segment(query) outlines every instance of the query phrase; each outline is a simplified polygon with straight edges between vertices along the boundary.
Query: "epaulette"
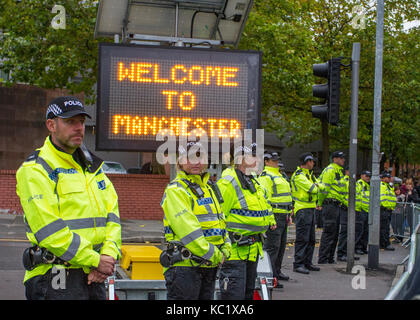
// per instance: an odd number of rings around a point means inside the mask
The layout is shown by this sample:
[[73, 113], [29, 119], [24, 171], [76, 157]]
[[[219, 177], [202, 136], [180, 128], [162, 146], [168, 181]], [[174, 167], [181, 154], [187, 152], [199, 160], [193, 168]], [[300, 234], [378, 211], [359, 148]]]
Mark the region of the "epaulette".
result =
[[40, 151], [41, 150], [36, 150], [30, 154], [26, 159], [24, 162], [36, 161], [38, 158]]

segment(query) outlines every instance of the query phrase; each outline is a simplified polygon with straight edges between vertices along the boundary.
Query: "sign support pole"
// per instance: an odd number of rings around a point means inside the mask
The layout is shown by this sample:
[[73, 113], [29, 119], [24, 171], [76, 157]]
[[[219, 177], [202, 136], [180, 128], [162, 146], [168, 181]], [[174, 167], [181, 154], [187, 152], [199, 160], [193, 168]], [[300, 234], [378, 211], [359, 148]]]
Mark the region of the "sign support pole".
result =
[[355, 200], [355, 189], [357, 165], [357, 145], [358, 123], [358, 102], [359, 80], [360, 56], [360, 43], [353, 43], [353, 48], [351, 65], [352, 73], [351, 98], [351, 125], [349, 155], [349, 169], [350, 173], [349, 186], [348, 217], [347, 242], [347, 267], [346, 271], [350, 273], [354, 265], [355, 241], [355, 225], [356, 221]]

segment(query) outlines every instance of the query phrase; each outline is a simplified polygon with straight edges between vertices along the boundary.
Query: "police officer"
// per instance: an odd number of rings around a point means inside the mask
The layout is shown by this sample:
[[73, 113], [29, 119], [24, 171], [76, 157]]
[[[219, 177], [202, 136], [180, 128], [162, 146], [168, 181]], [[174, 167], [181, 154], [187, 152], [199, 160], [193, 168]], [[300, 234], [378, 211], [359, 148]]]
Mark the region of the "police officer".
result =
[[324, 189], [318, 182], [313, 173], [313, 168], [315, 163], [315, 159], [312, 153], [304, 153], [299, 157], [300, 165], [293, 174], [291, 178], [291, 182], [292, 194], [294, 202], [294, 209], [296, 229], [295, 254], [294, 257], [294, 272], [309, 274], [309, 271], [320, 271], [319, 267], [313, 265], [312, 261], [315, 244], [315, 210], [319, 192]]
[[268, 230], [266, 234], [267, 238], [264, 244], [264, 248], [267, 252], [269, 254], [273, 272], [273, 277], [278, 279], [288, 281], [289, 277], [281, 272], [281, 267], [287, 241], [287, 228], [292, 207], [292, 199], [290, 186], [288, 182], [279, 171], [279, 163], [280, 159], [278, 153], [273, 151], [269, 151], [264, 154], [264, 160], [265, 166], [263, 171], [258, 180], [262, 186], [267, 190], [267, 197], [273, 209], [277, 227], [275, 230]]
[[162, 199], [161, 205], [164, 212], [164, 229], [167, 242], [167, 249], [161, 254], [161, 262], [164, 267], [164, 274], [166, 282], [168, 300], [213, 300], [217, 268], [225, 259], [229, 258], [231, 246], [225, 226], [225, 217], [221, 209], [220, 204], [222, 197], [216, 186], [210, 179], [210, 175], [207, 171], [207, 152], [199, 142], [188, 142], [186, 148], [180, 145], [177, 167], [178, 171], [175, 179], [168, 184]]
[[391, 176], [389, 172], [385, 171], [380, 175], [381, 181], [380, 204], [380, 248], [385, 250], [392, 251], [396, 249], [391, 246], [389, 238], [390, 234], [390, 225], [391, 215], [396, 206], [396, 202], [397, 202], [393, 187], [390, 186]]
[[320, 241], [319, 256], [318, 263], [321, 264], [329, 263], [331, 264], [335, 263], [334, 256], [338, 240], [340, 225], [340, 215], [343, 210], [344, 197], [345, 197], [347, 193], [344, 178], [344, 174], [345, 154], [341, 151], [336, 151], [332, 153], [332, 163], [323, 170], [319, 178], [320, 182], [325, 186], [325, 190], [321, 191], [318, 201], [318, 206], [322, 208], [323, 230]]
[[231, 153], [233, 157], [232, 166], [224, 170], [221, 177], [217, 183], [223, 196], [224, 201], [221, 207], [226, 216], [227, 228], [232, 244], [232, 253], [229, 259], [222, 265], [220, 276], [221, 300], [252, 300], [257, 274], [257, 265], [259, 256], [262, 256], [262, 243], [264, 235], [269, 227], [273, 231], [276, 227], [276, 222], [270, 205], [265, 197], [265, 190], [258, 182], [255, 174], [262, 159], [257, 158], [256, 144], [234, 147]]
[[[85, 129], [85, 117], [90, 117], [81, 102], [75, 97], [67, 96], [54, 99], [48, 106], [46, 114], [46, 124], [49, 134], [43, 146], [30, 155], [17, 171], [17, 190], [24, 212], [24, 219], [27, 229], [26, 235], [33, 246], [25, 251], [23, 259], [26, 270], [24, 281], [27, 299], [107, 299], [104, 282], [108, 276], [113, 274], [115, 263], [120, 255], [121, 235], [117, 195], [111, 182], [102, 171], [103, 161], [86, 149], [83, 144]], [[53, 280], [59, 276], [60, 284]]]
[[369, 225], [368, 224], [369, 203], [370, 195], [370, 184], [371, 172], [367, 170], [361, 171], [361, 177], [356, 183], [356, 203], [360, 209], [359, 216], [361, 220], [361, 228], [360, 233], [356, 234], [356, 243], [355, 245], [357, 254], [367, 254]]

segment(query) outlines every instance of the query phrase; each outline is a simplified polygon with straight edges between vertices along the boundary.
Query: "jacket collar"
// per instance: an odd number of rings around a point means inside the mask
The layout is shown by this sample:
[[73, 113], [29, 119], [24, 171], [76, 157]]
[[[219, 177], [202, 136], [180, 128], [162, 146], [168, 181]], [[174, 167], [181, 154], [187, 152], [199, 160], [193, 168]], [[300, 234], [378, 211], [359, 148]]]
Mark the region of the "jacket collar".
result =
[[335, 169], [342, 170], [343, 168], [343, 167], [333, 162], [331, 164]]
[[[91, 173], [96, 172], [101, 166], [103, 162], [100, 158], [96, 156], [88, 150], [86, 149], [82, 152], [81, 148], [77, 148], [75, 152], [72, 154], [67, 153], [62, 149], [56, 145], [52, 141], [51, 136], [48, 136], [45, 141], [44, 145], [46, 145], [49, 151], [53, 153], [60, 158], [65, 161], [72, 163], [73, 167], [76, 164], [80, 166], [84, 171], [85, 167]], [[86, 151], [90, 157], [91, 161], [87, 160], [84, 154]]]
[[281, 175], [280, 174], [279, 168], [269, 167], [271, 166], [265, 166], [264, 169], [264, 171], [266, 171], [273, 174], [277, 175]]
[[203, 173], [205, 174], [197, 175], [192, 175], [188, 174], [184, 171], [180, 170], [177, 174], [177, 178], [178, 180], [182, 179], [186, 179], [194, 183], [196, 183], [200, 185], [206, 185], [210, 177], [210, 174], [207, 172]]
[[298, 169], [302, 170], [303, 173], [308, 174], [309, 174], [310, 176], [311, 172], [309, 169], [303, 168], [300, 166], [298, 166], [297, 169], [300, 170]]

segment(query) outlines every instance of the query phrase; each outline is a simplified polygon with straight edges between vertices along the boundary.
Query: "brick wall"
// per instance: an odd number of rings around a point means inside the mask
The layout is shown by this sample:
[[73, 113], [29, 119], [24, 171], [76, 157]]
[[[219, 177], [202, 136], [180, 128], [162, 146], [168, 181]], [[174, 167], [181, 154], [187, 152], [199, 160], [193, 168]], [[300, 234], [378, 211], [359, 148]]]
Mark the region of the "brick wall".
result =
[[[155, 220], [161, 220], [163, 217], [163, 212], [160, 206], [160, 202], [165, 188], [169, 180], [169, 176], [163, 175], [142, 175], [130, 174], [126, 175], [110, 174], [108, 176], [112, 182], [115, 188], [119, 198], [119, 209], [121, 218], [126, 219]], [[0, 213], [19, 214], [23, 213], [19, 198], [16, 194], [16, 187], [15, 170], [0, 170]]]
[[20, 200], [16, 193], [16, 170], [0, 170], [0, 213], [18, 214], [22, 214], [23, 210], [20, 204]]
[[[48, 133], [45, 124], [45, 115], [47, 104], [56, 97], [69, 94], [66, 90], [60, 89], [44, 89], [29, 85], [22, 84], [18, 84], [11, 87], [5, 87], [0, 84], [0, 169], [5, 170], [11, 169], [16, 170], [29, 154], [42, 145]], [[83, 94], [74, 95], [83, 101]]]
[[160, 202], [162, 198], [164, 190], [169, 181], [169, 176], [164, 175], [122, 174], [109, 174], [108, 176], [112, 182], [115, 188], [119, 198], [119, 209], [121, 217], [129, 219], [161, 220], [163, 217], [163, 211], [160, 206]]

